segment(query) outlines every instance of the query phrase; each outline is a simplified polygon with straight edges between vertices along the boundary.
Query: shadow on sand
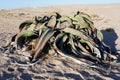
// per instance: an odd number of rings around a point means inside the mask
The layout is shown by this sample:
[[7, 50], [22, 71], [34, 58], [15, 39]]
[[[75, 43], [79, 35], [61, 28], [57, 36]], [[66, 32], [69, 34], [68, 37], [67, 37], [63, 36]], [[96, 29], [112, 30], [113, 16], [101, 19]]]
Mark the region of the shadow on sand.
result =
[[118, 36], [116, 33], [114, 29], [111, 28], [107, 28], [109, 29], [101, 30], [101, 31], [103, 35], [103, 40], [107, 45], [111, 46], [111, 50], [112, 52], [116, 52], [117, 50], [116, 51], [116, 46], [115, 41], [117, 40]]

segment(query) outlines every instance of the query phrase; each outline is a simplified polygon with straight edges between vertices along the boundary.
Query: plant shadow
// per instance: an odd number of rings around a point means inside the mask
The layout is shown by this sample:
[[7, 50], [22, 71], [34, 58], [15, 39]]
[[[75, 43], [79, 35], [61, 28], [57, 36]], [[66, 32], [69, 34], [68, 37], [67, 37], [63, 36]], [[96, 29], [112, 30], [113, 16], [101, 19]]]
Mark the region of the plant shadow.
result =
[[118, 36], [114, 29], [110, 28], [106, 28], [108, 29], [102, 30], [101, 31], [103, 35], [103, 40], [107, 46], [108, 45], [111, 46], [111, 50], [112, 52], [116, 52], [117, 51], [116, 46], [115, 40], [116, 41], [118, 37]]

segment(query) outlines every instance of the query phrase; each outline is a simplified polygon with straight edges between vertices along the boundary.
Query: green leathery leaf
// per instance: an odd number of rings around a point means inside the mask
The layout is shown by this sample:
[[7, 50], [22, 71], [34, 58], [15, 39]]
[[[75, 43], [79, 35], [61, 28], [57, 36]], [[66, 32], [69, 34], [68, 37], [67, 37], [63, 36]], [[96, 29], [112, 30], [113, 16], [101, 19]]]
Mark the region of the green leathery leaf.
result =
[[98, 58], [93, 56], [89, 53], [83, 52], [81, 50], [81, 54], [87, 57], [88, 57], [93, 60], [97, 61], [98, 63], [102, 63], [101, 62]]
[[24, 40], [27, 40], [29, 38], [33, 39], [31, 38], [37, 38], [38, 34], [38, 33], [39, 32], [35, 31], [24, 30], [19, 33], [17, 35], [15, 39], [15, 43], [17, 46], [17, 48], [22, 48], [26, 41]]
[[[71, 53], [74, 53], [75, 55], [78, 55], [77, 49], [75, 48], [74, 43], [72, 43], [72, 37], [67, 35], [66, 33], [62, 33], [57, 36], [55, 40], [55, 46], [56, 46], [56, 48], [57, 48], [58, 52], [62, 52], [60, 53], [62, 56], [69, 55], [70, 57]], [[68, 45], [71, 46], [71, 48], [70, 47], [68, 47]], [[71, 39], [69, 39], [71, 37]], [[66, 43], [67, 40], [67, 43]], [[72, 45], [71, 44], [72, 44]]]
[[35, 30], [40, 31], [38, 30], [43, 30], [47, 29], [46, 25], [45, 27], [46, 23], [41, 24], [43, 25], [38, 26]]
[[[66, 52], [64, 51], [64, 48], [63, 49], [64, 41], [63, 41], [63, 38], [65, 38], [66, 35], [65, 33], [60, 33], [60, 34], [58, 34], [58, 36], [56, 37], [56, 39], [55, 39], [55, 45], [59, 51], [62, 51], [63, 53]], [[65, 40], [65, 39], [64, 40]]]
[[[93, 51], [93, 46], [90, 42], [83, 39], [81, 39], [80, 42], [82, 43], [86, 43], [88, 45], [86, 46], [90, 46], [89, 47], [92, 53]], [[86, 50], [87, 50], [87, 49], [86, 48]], [[89, 50], [89, 52], [90, 52], [90, 51]]]
[[85, 40], [89, 41], [94, 45], [96, 45], [91, 39], [86, 36], [81, 32], [72, 28], [66, 28], [62, 30], [64, 31], [64, 32], [72, 34], [77, 36]]
[[48, 16], [44, 16], [43, 18], [43, 22], [45, 22], [49, 20], [49, 17]]
[[83, 17], [83, 18], [87, 25], [88, 23], [89, 25], [89, 27], [94, 28], [93, 25], [94, 25], [93, 22], [89, 20], [85, 17]]
[[69, 17], [65, 16], [61, 16], [60, 19], [57, 19], [61, 22], [66, 21], [71, 22], [71, 19]]
[[36, 25], [35, 24], [31, 24], [30, 26], [26, 28], [26, 30], [33, 31], [34, 30]]
[[73, 35], [70, 35], [69, 42], [68, 42], [74, 50], [76, 50], [75, 45], [73, 39], [74, 39]]
[[103, 37], [102, 33], [98, 30], [97, 29], [97, 34], [96, 34], [99, 41], [102, 42], [103, 41]]
[[38, 33], [37, 31], [27, 30], [25, 30], [21, 32], [19, 36], [19, 37], [23, 36], [21, 37], [29, 37], [34, 35], [38, 36], [37, 32]]
[[84, 35], [82, 35], [84, 34], [79, 31], [72, 28], [66, 28], [62, 30], [64, 31], [64, 32], [72, 34], [80, 37], [80, 38], [84, 38], [86, 39], [88, 38]]
[[[101, 54], [100, 51], [88, 41], [86, 41], [82, 39], [80, 40], [81, 43], [86, 43], [89, 47], [92, 52], [91, 52], [93, 55], [96, 55], [96, 57], [98, 57], [101, 58]], [[90, 52], [90, 51], [89, 52]]]
[[47, 16], [42, 17], [40, 16], [35, 16], [35, 19], [36, 23], [43, 23], [49, 20], [49, 17]]
[[26, 28], [30, 26], [30, 25], [34, 23], [33, 22], [32, 20], [28, 20], [20, 24], [19, 29], [20, 30], [21, 30], [26, 27]]
[[83, 26], [85, 26], [85, 23], [87, 28], [91, 28], [93, 32], [95, 30], [93, 26], [94, 25], [92, 20], [90, 16], [88, 14], [81, 12], [78, 11], [76, 15], [75, 14], [75, 18], [77, 16], [81, 17], [84, 21], [85, 22]]
[[70, 45], [73, 53], [77, 54], [77, 56], [79, 52], [80, 53], [76, 48], [74, 39], [74, 35], [71, 34], [69, 37], [69, 42], [68, 42]]
[[[78, 51], [80, 55], [86, 56], [87, 57], [91, 58], [92, 59], [97, 61], [100, 62], [100, 60], [96, 57], [92, 55], [91, 54], [89, 51], [86, 50], [86, 48], [83, 47], [80, 42], [78, 42], [78, 46], [81, 50], [78, 50]], [[81, 50], [82, 50], [82, 51]]]
[[89, 29], [90, 27], [92, 31], [95, 31], [94, 23], [93, 23], [92, 19], [88, 14], [81, 12], [81, 14], [80, 14], [87, 25], [88, 23], [89, 25]]
[[81, 12], [81, 16], [91, 23], [92, 25], [93, 23], [93, 22], [91, 18], [88, 14]]
[[92, 18], [87, 14], [83, 12], [79, 12], [78, 10], [77, 14], [74, 15], [75, 18], [77, 15], [78, 15], [85, 18], [91, 22], [92, 23], [93, 23], [92, 20]]
[[70, 27], [72, 25], [67, 21], [62, 22], [60, 24], [60, 28], [63, 29], [67, 27]]
[[79, 42], [77, 43], [79, 48], [85, 53], [89, 55], [91, 53], [87, 50], [86, 49], [84, 46], [83, 48], [83, 44], [82, 46], [80, 42]]
[[82, 16], [78, 15], [76, 15], [76, 16], [72, 18], [74, 26], [75, 25], [79, 25], [81, 29], [82, 28], [87, 28], [88, 27], [88, 23], [87, 25], [86, 23], [83, 19]]
[[69, 17], [65, 16], [63, 16], [58, 20], [60, 23], [60, 28], [64, 28], [72, 26], [72, 21]]
[[35, 20], [37, 24], [38, 23], [42, 22], [42, 17], [40, 16], [35, 16]]
[[76, 51], [75, 52], [82, 56], [85, 56], [90, 58], [96, 61], [100, 62], [101, 61], [97, 58], [91, 55], [90, 52], [85, 49], [80, 43], [81, 42], [77, 42], [78, 46], [81, 50], [75, 49]]
[[67, 41], [67, 39], [69, 36], [65, 33], [62, 33], [58, 34], [58, 35], [55, 40], [54, 45], [55, 48], [54, 48], [56, 51], [57, 52], [62, 56], [66, 57], [75, 58], [75, 53], [74, 55], [70, 53], [73, 53], [70, 47], [67, 46], [69, 45], [65, 43], [64, 40]]
[[40, 38], [36, 47], [35, 48], [35, 55], [33, 57], [32, 61], [34, 61], [38, 58], [41, 53], [43, 49], [44, 47], [45, 49], [45, 46], [49, 39], [53, 36], [56, 31], [51, 29], [48, 29], [44, 31]]

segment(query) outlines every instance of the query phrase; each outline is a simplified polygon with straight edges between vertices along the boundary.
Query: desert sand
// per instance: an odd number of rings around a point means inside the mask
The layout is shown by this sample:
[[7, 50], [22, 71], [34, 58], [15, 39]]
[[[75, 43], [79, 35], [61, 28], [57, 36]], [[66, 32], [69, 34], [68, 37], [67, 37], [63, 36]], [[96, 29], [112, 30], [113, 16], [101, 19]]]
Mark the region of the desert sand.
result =
[[[34, 19], [35, 16], [41, 16], [55, 14], [53, 13], [58, 12], [64, 15], [69, 15], [73, 14], [78, 11], [84, 12], [90, 15], [92, 18], [94, 22], [95, 27], [100, 30], [103, 34], [104, 38], [104, 41], [106, 44], [111, 46], [113, 52], [115, 51], [119, 51], [120, 49], [120, 4], [104, 4], [100, 5], [66, 5], [50, 6], [46, 7], [28, 8], [11, 9], [5, 10], [0, 10], [0, 45], [4, 45], [5, 44], [7, 39], [8, 39], [16, 33], [18, 33], [19, 30], [18, 30], [20, 23], [26, 20], [29, 20]], [[25, 67], [20, 66], [12, 64], [6, 59], [2, 58], [3, 57], [1, 54], [0, 52], [0, 80], [119, 80], [120, 78], [120, 67], [114, 68], [111, 71], [109, 75], [105, 75], [103, 71], [102, 70], [100, 71], [82, 66], [79, 65], [75, 63], [70, 60], [63, 57], [54, 57], [52, 56], [44, 60], [44, 61], [33, 66]], [[118, 62], [120, 61], [118, 58]]]

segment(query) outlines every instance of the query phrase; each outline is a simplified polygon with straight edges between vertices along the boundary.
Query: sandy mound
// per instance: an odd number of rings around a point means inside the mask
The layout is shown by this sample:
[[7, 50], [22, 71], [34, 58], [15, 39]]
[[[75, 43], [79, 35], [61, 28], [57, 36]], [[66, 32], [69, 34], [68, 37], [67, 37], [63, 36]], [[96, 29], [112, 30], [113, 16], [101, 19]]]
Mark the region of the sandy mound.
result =
[[[17, 9], [7, 10], [0, 10], [0, 45], [3, 45], [9, 37], [14, 35], [14, 34], [18, 32], [18, 27], [20, 24], [22, 22], [26, 20], [34, 19], [34, 16], [37, 16], [50, 15], [56, 12], [60, 12], [62, 14], [66, 15], [70, 15], [75, 12], [77, 11], [81, 11], [87, 13], [93, 18], [95, 25], [96, 28], [102, 31], [104, 38], [105, 43], [111, 46], [112, 47], [112, 51], [120, 50], [120, 32], [119, 34], [120, 28], [120, 14], [119, 16], [120, 10], [120, 5], [118, 4], [112, 4], [108, 5], [71, 5], [65, 6], [67, 5], [59, 6], [51, 6], [47, 7], [29, 8]], [[69, 60], [64, 58], [52, 57], [52, 56], [47, 59], [41, 63], [35, 65], [30, 67], [24, 67], [15, 65], [10, 63], [10, 61], [6, 59], [0, 54], [0, 80], [12, 79], [19, 80], [19, 79], [26, 80], [32, 79], [33, 80], [40, 80], [38, 79], [44, 80], [48, 79], [49, 80], [79, 80], [83, 79], [88, 80], [101, 80], [105, 79], [111, 80], [115, 79], [118, 80], [120, 77], [120, 67], [117, 67], [117, 69], [112, 69], [111, 73], [107, 76], [104, 75], [104, 72], [89, 68], [81, 66], [80, 66]]]

